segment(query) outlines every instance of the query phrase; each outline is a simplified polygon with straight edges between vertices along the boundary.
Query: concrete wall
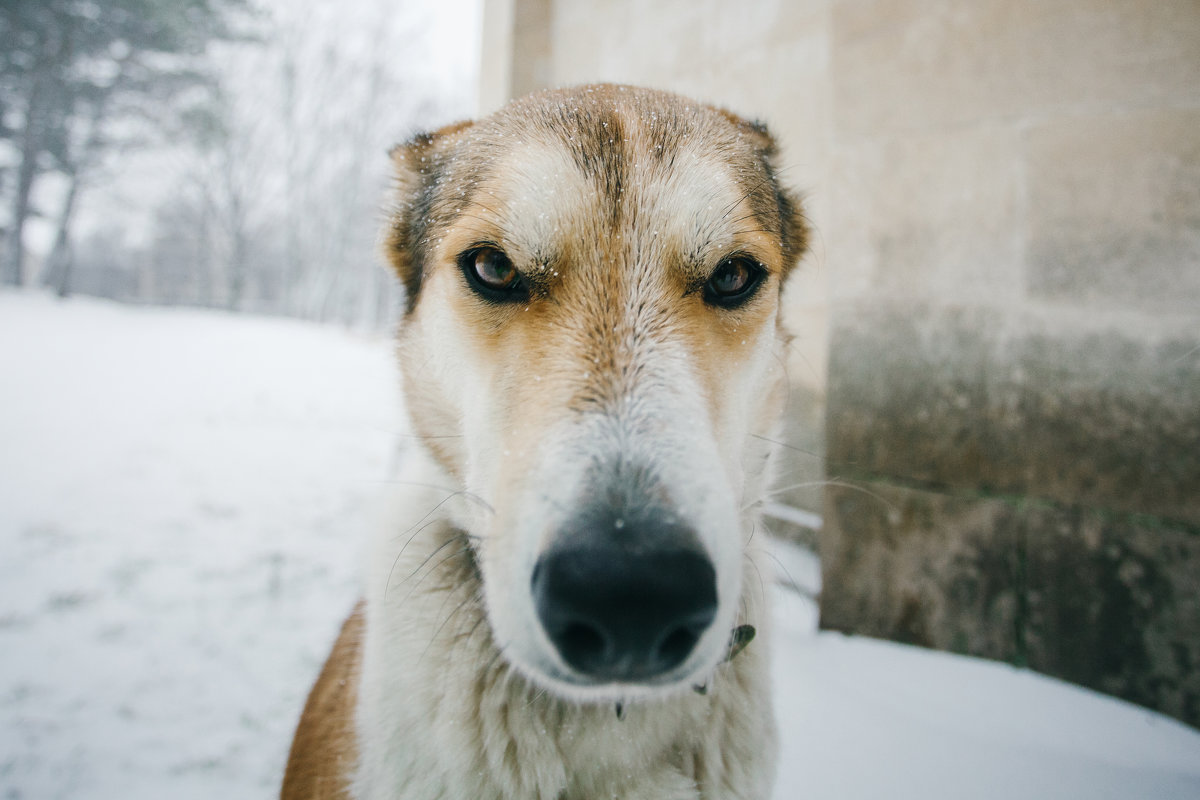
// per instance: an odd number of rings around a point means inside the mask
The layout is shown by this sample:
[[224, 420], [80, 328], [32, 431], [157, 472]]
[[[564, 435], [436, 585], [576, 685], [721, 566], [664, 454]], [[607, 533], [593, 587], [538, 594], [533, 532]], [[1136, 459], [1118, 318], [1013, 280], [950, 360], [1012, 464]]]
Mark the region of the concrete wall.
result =
[[827, 489], [822, 616], [826, 626], [1013, 661], [1200, 722], [1200, 161], [1200, 5], [1193, 1], [1069, 0], [864, 0], [836, 4], [832, 20], [834, 135], [831, 216], [827, 233], [833, 304], [827, 427], [829, 471], [854, 478], [859, 489]]
[[627, 81], [677, 90], [766, 120], [782, 140], [790, 182], [808, 191], [808, 209], [818, 231], [815, 250], [786, 299], [786, 313], [800, 340], [793, 359], [792, 440], [826, 462], [798, 453], [790, 466], [799, 482], [816, 473], [843, 479], [819, 497], [792, 497], [809, 508], [823, 504], [824, 625], [1012, 661], [1144, 703], [1200, 725], [1200, 4], [1192, 0], [662, 0], [503, 0], [513, 6], [507, 29], [513, 60], [487, 69], [508, 75], [510, 90], [597, 80]]

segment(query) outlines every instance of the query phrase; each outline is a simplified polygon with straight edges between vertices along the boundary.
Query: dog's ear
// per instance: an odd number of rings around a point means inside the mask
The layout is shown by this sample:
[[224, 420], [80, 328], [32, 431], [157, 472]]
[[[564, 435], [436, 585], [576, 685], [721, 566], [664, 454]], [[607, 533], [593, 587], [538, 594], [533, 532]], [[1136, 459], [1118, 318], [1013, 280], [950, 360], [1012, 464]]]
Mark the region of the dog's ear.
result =
[[384, 239], [385, 256], [401, 280], [405, 290], [406, 314], [413, 310], [420, 291], [425, 269], [426, 246], [431, 218], [435, 211], [438, 187], [448, 167], [457, 134], [471, 126], [473, 122], [467, 121], [449, 125], [430, 133], [421, 133], [392, 148], [388, 153], [393, 165], [395, 180], [393, 198]]
[[807, 251], [810, 232], [810, 226], [803, 212], [803, 206], [799, 195], [786, 187], [780, 180], [778, 161], [779, 153], [777, 141], [763, 122], [747, 120], [725, 109], [716, 109], [727, 119], [754, 145], [767, 173], [778, 209], [783, 260], [784, 278]]

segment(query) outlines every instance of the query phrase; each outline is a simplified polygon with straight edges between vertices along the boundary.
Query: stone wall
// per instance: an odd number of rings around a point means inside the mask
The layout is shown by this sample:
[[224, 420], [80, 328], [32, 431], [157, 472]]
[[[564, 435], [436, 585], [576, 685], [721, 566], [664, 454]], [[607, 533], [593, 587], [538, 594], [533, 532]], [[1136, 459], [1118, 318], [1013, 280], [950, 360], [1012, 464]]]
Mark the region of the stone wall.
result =
[[486, 111], [519, 90], [597, 80], [632, 82], [676, 90], [766, 120], [782, 141], [789, 182], [803, 189], [817, 232], [814, 250], [785, 299], [786, 319], [799, 336], [790, 366], [794, 390], [788, 483], [833, 478], [823, 496], [797, 489], [792, 502], [825, 512], [823, 622], [828, 627], [1011, 661], [1134, 700], [1200, 725], [1200, 4], [1192, 0], [683, 0], [487, 0], [490, 13], [508, 7], [501, 45], [484, 48], [485, 79], [507, 87], [483, 96]]

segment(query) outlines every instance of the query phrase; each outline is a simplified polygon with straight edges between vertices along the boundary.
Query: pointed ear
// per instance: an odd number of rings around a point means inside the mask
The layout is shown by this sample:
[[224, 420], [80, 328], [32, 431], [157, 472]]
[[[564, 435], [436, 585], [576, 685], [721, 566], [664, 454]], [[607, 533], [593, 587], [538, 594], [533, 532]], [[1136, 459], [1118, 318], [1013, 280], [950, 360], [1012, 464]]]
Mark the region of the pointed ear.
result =
[[756, 149], [769, 178], [778, 210], [783, 261], [784, 278], [808, 250], [810, 227], [804, 213], [800, 196], [780, 182], [778, 161], [779, 155], [777, 141], [763, 122], [747, 120], [725, 109], [716, 109], [729, 121], [751, 142]]
[[421, 133], [389, 150], [394, 172], [394, 192], [383, 241], [385, 257], [399, 276], [405, 290], [406, 313], [411, 313], [417, 301], [425, 272], [426, 246], [430, 224], [436, 209], [439, 187], [449, 166], [451, 147], [459, 132], [471, 126], [472, 122], [467, 121], [449, 125], [431, 133]]

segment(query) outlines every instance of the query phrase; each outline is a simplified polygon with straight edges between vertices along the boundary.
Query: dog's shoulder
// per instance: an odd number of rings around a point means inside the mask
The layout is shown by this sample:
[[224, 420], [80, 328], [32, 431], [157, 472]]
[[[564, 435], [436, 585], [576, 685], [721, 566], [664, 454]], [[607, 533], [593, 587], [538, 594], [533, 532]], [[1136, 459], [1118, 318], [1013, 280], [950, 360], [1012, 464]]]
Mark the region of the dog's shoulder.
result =
[[364, 623], [364, 609], [361, 601], [343, 624], [338, 638], [308, 698], [294, 737], [287, 764], [281, 794], [281, 800], [350, 800], [349, 788], [358, 755], [354, 719], [359, 680]]

